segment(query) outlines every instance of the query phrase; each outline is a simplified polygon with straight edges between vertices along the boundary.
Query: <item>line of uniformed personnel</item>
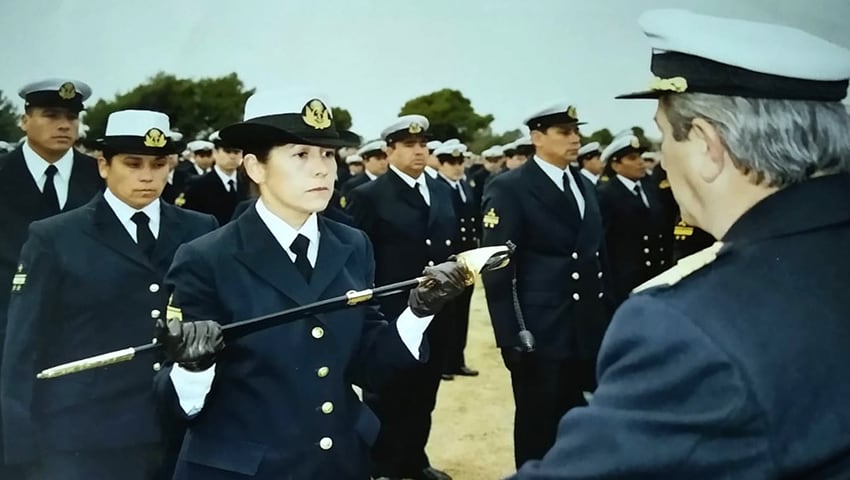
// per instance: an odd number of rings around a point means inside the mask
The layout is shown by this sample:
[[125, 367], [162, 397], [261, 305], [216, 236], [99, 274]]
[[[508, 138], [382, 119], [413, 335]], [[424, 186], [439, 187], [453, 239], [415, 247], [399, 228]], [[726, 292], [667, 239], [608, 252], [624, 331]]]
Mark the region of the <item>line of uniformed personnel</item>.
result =
[[[847, 303], [837, 290], [848, 275], [829, 257], [847, 234], [848, 215], [820, 208], [847, 197], [848, 146], [827, 129], [850, 121], [834, 104], [846, 96], [850, 65], [846, 52], [796, 30], [660, 10], [642, 17], [646, 35], [666, 48], [653, 52], [653, 89], [625, 98], [659, 98], [658, 121], [671, 178], [633, 132], [622, 132], [609, 145], [581, 144], [579, 109], [571, 98], [548, 104], [523, 119], [529, 134], [515, 142], [482, 151], [483, 163], [465, 168], [473, 154], [458, 139], [432, 140], [424, 115], [401, 116], [338, 165], [339, 151], [353, 146], [351, 133], [337, 130], [325, 97], [309, 90], [287, 89], [260, 92], [247, 99], [243, 121], [184, 146], [164, 113], [130, 109], [111, 114], [95, 160], [74, 150], [78, 116], [91, 89], [80, 81], [50, 79], [23, 87], [25, 142], [0, 159], [0, 218], [7, 230], [0, 241], [0, 273], [12, 288], [0, 297], [0, 412], [4, 479], [304, 478], [449, 479], [425, 454], [440, 381], [478, 374], [464, 360], [471, 293], [451, 256], [478, 246], [513, 245], [512, 264], [483, 278], [495, 340], [511, 378], [515, 406], [514, 455], [519, 478], [844, 478], [848, 472], [845, 385], [831, 395], [802, 395], [798, 409], [785, 383], [801, 386], [782, 365], [791, 344], [814, 384], [827, 389], [827, 374], [846, 363]], [[424, 270], [433, 282], [356, 309], [318, 315], [224, 345], [222, 325], [356, 290], [420, 276]], [[822, 121], [816, 153], [801, 166], [767, 148], [755, 159], [739, 157], [743, 145], [727, 129], [752, 124], [721, 116], [709, 122], [701, 116], [730, 96], [741, 100], [720, 110], [743, 118], [750, 104], [790, 133]], [[137, 362], [43, 382], [34, 380], [40, 368], [150, 340], [153, 334], [166, 348], [164, 365]], [[811, 69], [766, 67], [745, 53], [712, 50], [711, 25], [743, 40], [753, 28], [789, 47]], [[790, 302], [796, 271], [817, 286], [817, 302]], [[736, 319], [752, 299], [769, 312]], [[803, 335], [799, 323], [814, 308], [819, 322]], [[793, 433], [810, 427], [813, 439], [800, 448]], [[797, 254], [792, 239], [809, 247], [810, 263]], [[782, 337], [781, 347], [764, 343], [766, 332]], [[748, 268], [776, 283], [771, 292]], [[338, 183], [340, 167], [352, 176]], [[697, 220], [710, 234], [684, 222]], [[362, 403], [350, 387], [363, 388]]]

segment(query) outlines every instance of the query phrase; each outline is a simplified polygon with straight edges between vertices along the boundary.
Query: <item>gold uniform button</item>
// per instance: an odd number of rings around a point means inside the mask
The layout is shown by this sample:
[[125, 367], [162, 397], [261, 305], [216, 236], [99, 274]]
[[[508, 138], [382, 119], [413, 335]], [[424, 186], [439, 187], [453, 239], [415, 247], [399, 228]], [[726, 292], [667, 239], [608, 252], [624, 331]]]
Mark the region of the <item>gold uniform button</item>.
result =
[[432, 260], [428, 262], [428, 266], [433, 266], [435, 265], [434, 260], [433, 262]]
[[475, 222], [476, 218], [475, 217], [471, 217], [471, 222]]
[[604, 297], [604, 293], [602, 292], [601, 291], [598, 295], [598, 298], [601, 299]]
[[332, 402], [324, 402], [321, 407], [321, 411], [325, 414], [329, 414], [333, 412], [334, 406]]
[[644, 241], [648, 241], [649, 240], [649, 236], [645, 235], [644, 234], [643, 239]]
[[161, 315], [161, 311], [156, 309], [155, 309], [151, 311], [151, 318], [154, 319], [159, 319]]
[[462, 237], [461, 240], [465, 242], [467, 238], [466, 237]]
[[425, 243], [427, 246], [431, 246], [432, 243], [430, 239], [426, 239], [425, 242]]
[[598, 278], [601, 279], [603, 278], [603, 272], [599, 271], [601, 272], [598, 272]]
[[571, 256], [574, 260], [577, 260], [579, 257], [577, 252], [573, 252]]
[[596, 251], [595, 254], [596, 257], [599, 257], [600, 255], [598, 251]]
[[651, 261], [647, 261], [646, 260], [645, 265], [648, 267], [652, 266], [652, 262]]
[[573, 272], [571, 276], [573, 280], [579, 280], [580, 278], [580, 274], [577, 272]]
[[311, 332], [312, 337], [316, 339], [321, 339], [324, 335], [324, 329], [321, 327], [314, 327]]
[[158, 362], [153, 364], [153, 369], [155, 372], [159, 372], [160, 371], [162, 366], [161, 363]]
[[644, 248], [644, 252], [645, 254], [649, 254], [650, 253], [650, 249], [648, 248]]
[[153, 283], [149, 285], [149, 291], [152, 293], [156, 293], [160, 290], [160, 286], [156, 283]]
[[326, 366], [321, 366], [317, 371], [317, 376], [320, 378], [325, 378], [329, 373], [329, 368]]
[[445, 241], [445, 245], [447, 246], [451, 246], [452, 243], [450, 239], [448, 239]]
[[329, 450], [332, 448], [333, 444], [333, 440], [329, 437], [324, 437], [320, 440], [319, 445], [322, 450]]
[[575, 301], [579, 301], [580, 299], [580, 295], [578, 293], [574, 293], [572, 297]]
[[466, 232], [466, 228], [465, 227], [461, 227], [460, 230], [462, 232]]
[[465, 223], [465, 219], [463, 218], [461, 218], [460, 221], [461, 223]]

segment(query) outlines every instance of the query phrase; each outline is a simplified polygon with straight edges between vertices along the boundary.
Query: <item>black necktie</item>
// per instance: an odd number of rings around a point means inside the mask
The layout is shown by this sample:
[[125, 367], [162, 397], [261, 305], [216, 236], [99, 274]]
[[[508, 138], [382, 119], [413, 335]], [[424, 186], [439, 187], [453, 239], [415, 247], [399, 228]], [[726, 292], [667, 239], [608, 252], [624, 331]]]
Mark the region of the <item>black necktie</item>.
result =
[[312, 274], [313, 268], [307, 256], [307, 252], [310, 241], [307, 237], [301, 234], [298, 234], [292, 243], [290, 249], [296, 256], [294, 264], [305, 280], [309, 283]]
[[137, 244], [145, 255], [150, 258], [153, 252], [156, 241], [149, 226], [150, 217], [142, 212], [137, 212], [130, 218], [137, 226], [136, 234]]
[[230, 196], [234, 199], [235, 199], [237, 195], [235, 183], [233, 179], [229, 179], [231, 180], [228, 180], [228, 191]]
[[418, 197], [422, 202], [424, 204], [428, 207], [428, 203], [425, 200], [425, 198], [422, 192], [421, 186], [422, 185], [418, 182], [414, 184], [414, 189]]
[[43, 190], [43, 195], [44, 201], [52, 215], [60, 212], [60, 208], [58, 198], [55, 187], [54, 178], [58, 170], [56, 166], [51, 164], [46, 168], [45, 172], [46, 178]]
[[581, 216], [575, 196], [570, 186], [569, 177], [569, 172], [563, 172], [562, 179], [564, 192], [571, 206], [571, 212], [579, 217]]
[[460, 183], [456, 183], [455, 185], [454, 183], [454, 189], [458, 198], [461, 203], [461, 204], [465, 204], [466, 200], [461, 189], [461, 187]]
[[639, 200], [643, 203], [645, 207], [649, 208], [648, 201], [644, 200], [643, 196], [641, 194], [641, 189], [639, 184], [635, 184], [634, 188], [633, 189], [634, 192], [637, 196]]

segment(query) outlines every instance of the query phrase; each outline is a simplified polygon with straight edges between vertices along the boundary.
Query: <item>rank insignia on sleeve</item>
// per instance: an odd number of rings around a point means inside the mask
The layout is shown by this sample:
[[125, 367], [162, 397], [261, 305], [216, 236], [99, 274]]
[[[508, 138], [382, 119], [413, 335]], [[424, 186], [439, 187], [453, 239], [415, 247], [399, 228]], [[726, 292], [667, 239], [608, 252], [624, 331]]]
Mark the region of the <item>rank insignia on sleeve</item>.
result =
[[12, 283], [12, 287], [11, 292], [18, 292], [22, 289], [26, 282], [27, 275], [23, 270], [23, 265], [19, 265], [17, 271], [13, 277]]
[[680, 221], [674, 228], [674, 235], [676, 240], [684, 240], [688, 237], [693, 235], [694, 229], [683, 221]]
[[347, 204], [347, 200], [345, 196], [341, 196], [339, 200], [339, 203], [342, 208], [345, 208]]
[[175, 206], [181, 207], [187, 202], [183, 193], [180, 193], [178, 197], [176, 198], [174, 202]]
[[662, 189], [668, 189], [670, 188], [670, 184], [668, 180], [667, 179], [663, 179], [659, 184], [659, 188]]
[[483, 224], [485, 228], [494, 228], [499, 223], [500, 219], [496, 214], [494, 208], [491, 208], [484, 216], [482, 220]]

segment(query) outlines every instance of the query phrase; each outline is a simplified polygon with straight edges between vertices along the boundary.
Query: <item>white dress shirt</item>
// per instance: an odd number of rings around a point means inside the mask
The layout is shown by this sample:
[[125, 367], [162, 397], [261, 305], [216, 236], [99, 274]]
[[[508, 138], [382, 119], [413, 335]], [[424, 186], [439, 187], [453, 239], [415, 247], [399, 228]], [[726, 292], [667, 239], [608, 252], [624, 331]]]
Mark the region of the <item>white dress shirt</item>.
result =
[[597, 184], [599, 177], [600, 176], [596, 175], [585, 169], [581, 169], [580, 172], [583, 176], [590, 180], [594, 185]]
[[634, 190], [635, 186], [640, 186], [640, 193], [641, 199], [645, 206], [649, 208], [649, 203], [644, 191], [642, 184], [638, 181], [634, 181], [623, 176], [618, 174], [617, 177], [619, 181], [621, 181], [632, 194], [635, 194]]
[[168, 184], [173, 185], [174, 174], [174, 170], [170, 170], [168, 175], [167, 182]]
[[538, 165], [556, 185], [562, 191], [564, 191], [563, 178], [565, 172], [567, 175], [570, 189], [577, 203], [581, 218], [583, 218], [585, 210], [585, 200], [578, 185], [569, 168], [565, 169], [561, 169], [543, 160], [535, 154], [534, 160]]
[[106, 188], [103, 195], [105, 200], [117, 217], [134, 242], [138, 242], [137, 237], [137, 226], [132, 220], [132, 216], [138, 212], [143, 212], [149, 217], [149, 227], [155, 239], [158, 238], [160, 223], [160, 199], [157, 198], [149, 204], [140, 210], [135, 209], [126, 204], [111, 192], [110, 188]]
[[437, 178], [438, 170], [434, 169], [433, 167], [429, 166], [426, 165], [424, 170], [431, 178], [435, 179]]
[[[69, 188], [69, 182], [73, 166], [74, 158], [74, 149], [71, 148], [57, 161], [52, 164], [58, 169], [53, 178], [54, 186], [56, 192], [60, 210], [63, 209], [67, 201]], [[46, 174], [46, 170], [51, 164], [45, 160], [37, 153], [32, 149], [27, 140], [22, 146], [22, 150], [26, 166], [40, 191], [43, 192], [45, 183], [47, 178]]]
[[[294, 262], [297, 255], [289, 249], [298, 234], [304, 235], [310, 240], [306, 254], [311, 265], [315, 266], [318, 255], [320, 235], [316, 213], [311, 214], [302, 226], [296, 229], [271, 212], [260, 198], [254, 205], [260, 218], [289, 257]], [[175, 364], [169, 374], [182, 409], [190, 416], [201, 411], [214, 379], [215, 365], [202, 372], [190, 372]], [[396, 322], [396, 327], [403, 342], [413, 357], [419, 360], [420, 356], [419, 351], [425, 331], [434, 317], [417, 318], [408, 307], [401, 314]]]
[[367, 170], [364, 170], [366, 175], [369, 179], [371, 181], [373, 181], [378, 178], [378, 176], [373, 174]]
[[453, 189], [459, 192], [463, 203], [466, 203], [467, 201], [466, 195], [459, 181], [450, 179], [441, 173], [438, 174], [449, 184], [449, 186]]
[[391, 164], [390, 168], [407, 184], [413, 189], [418, 183], [419, 187], [418, 190], [427, 205], [430, 206], [430, 194], [427, 185], [426, 177], [424, 174], [420, 174], [418, 178], [415, 179], [406, 174]]
[[235, 170], [229, 174], [225, 173], [217, 164], [213, 168], [219, 178], [222, 182], [226, 191], [229, 191], [230, 189], [228, 182], [232, 180], [234, 186], [234, 190], [238, 191], [238, 184], [237, 175]]

